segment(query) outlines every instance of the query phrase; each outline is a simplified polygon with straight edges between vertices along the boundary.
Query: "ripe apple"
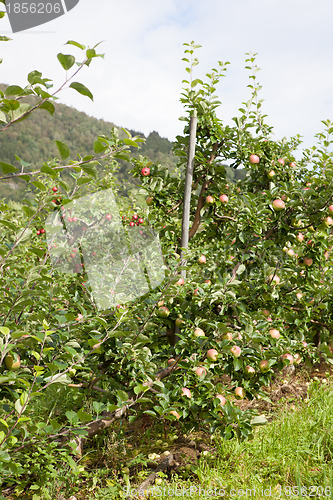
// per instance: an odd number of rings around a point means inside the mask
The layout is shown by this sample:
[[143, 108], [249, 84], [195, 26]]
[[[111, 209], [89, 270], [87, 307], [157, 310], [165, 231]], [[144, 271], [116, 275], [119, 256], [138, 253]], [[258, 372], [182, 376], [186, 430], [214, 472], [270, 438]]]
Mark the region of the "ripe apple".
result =
[[142, 224], [144, 222], [143, 218], [139, 218], [138, 221], [139, 224]]
[[7, 354], [4, 360], [5, 361], [5, 365], [8, 370], [10, 370], [14, 371], [20, 368], [21, 365], [20, 356], [14, 353], [10, 354]]
[[151, 206], [153, 204], [154, 198], [150, 196], [146, 198], [146, 202], [147, 206]]
[[143, 167], [141, 171], [141, 174], [144, 176], [148, 176], [150, 173], [150, 168], [148, 167]]
[[259, 363], [259, 368], [262, 373], [267, 373], [265, 372], [269, 371], [269, 362], [266, 360], [261, 360]]
[[40, 234], [44, 234], [45, 233], [45, 229], [43, 228], [41, 229], [40, 230]]
[[185, 281], [184, 282], [184, 278], [180, 277], [182, 278], [179, 278], [177, 282], [174, 284], [178, 286], [184, 285]]
[[263, 316], [268, 317], [270, 316], [270, 311], [266, 309], [263, 309], [262, 312]]
[[276, 329], [272, 328], [274, 329], [270, 329], [269, 332], [270, 336], [275, 339], [279, 339], [280, 337], [280, 332]]
[[280, 278], [276, 275], [270, 274], [272, 275], [269, 275], [268, 281], [272, 284], [279, 284], [280, 282]]
[[218, 355], [218, 351], [215, 349], [209, 349], [206, 355], [208, 360], [216, 362]]
[[210, 195], [208, 195], [205, 200], [205, 203], [208, 204], [213, 204], [214, 202], [214, 198]]
[[241, 354], [241, 348], [238, 346], [236, 345], [230, 348], [230, 350], [231, 354], [235, 357], [239, 357]]
[[312, 265], [313, 263], [313, 259], [308, 257], [305, 257], [303, 261], [304, 265], [308, 267]]
[[[107, 219], [105, 220], [111, 220], [112, 218], [111, 214], [107, 214], [105, 218]], [[74, 222], [74, 217], [73, 220]]]
[[333, 225], [333, 219], [330, 217], [326, 217], [324, 220], [324, 225], [327, 227], [329, 227]]
[[203, 255], [201, 255], [198, 259], [198, 264], [202, 265], [206, 263], [206, 257]]
[[289, 250], [288, 248], [287, 254], [291, 257], [295, 256], [295, 253], [293, 249], [291, 247]]
[[211, 283], [211, 280], [207, 279], [206, 278], [205, 283], [208, 284], [210, 287]]
[[228, 203], [229, 200], [227, 195], [223, 194], [221, 196], [220, 194], [219, 200], [223, 203]]
[[290, 165], [291, 168], [295, 168], [296, 166], [297, 165], [293, 162], [291, 162]]
[[192, 398], [192, 396], [191, 392], [188, 388], [184, 387], [182, 389], [182, 396], [187, 396], [188, 398]]
[[198, 294], [199, 289], [197, 288], [193, 291], [193, 295], [195, 296], [199, 295]]
[[285, 163], [283, 159], [281, 158], [280, 158], [277, 160], [283, 167]]
[[330, 205], [328, 208], [329, 212], [332, 213], [333, 213], [333, 205]]
[[182, 318], [178, 317], [177, 319], [176, 317], [175, 324], [178, 328], [181, 328], [185, 323], [185, 322]]
[[194, 337], [203, 337], [205, 336], [205, 332], [200, 328], [196, 327], [198, 328], [195, 328], [194, 333], [193, 332]]
[[303, 346], [306, 348], [308, 344], [304, 341], [302, 341]]
[[297, 299], [300, 300], [302, 299], [303, 295], [301, 292], [297, 292], [296, 295]]
[[273, 178], [275, 176], [275, 172], [276, 171], [273, 170], [269, 171], [267, 175], [269, 178]]
[[285, 209], [285, 202], [283, 200], [279, 199], [275, 199], [272, 204], [274, 210], [277, 212], [281, 211]]
[[249, 161], [252, 164], [258, 164], [260, 160], [258, 156], [256, 154], [252, 154], [251, 156], [250, 154]]
[[222, 335], [223, 340], [225, 340], [232, 341], [233, 339], [233, 334], [230, 332], [228, 332]]
[[303, 242], [304, 238], [304, 234], [300, 233], [298, 233], [296, 237], [296, 238], [299, 242]]
[[58, 188], [57, 187], [53, 187], [52, 190], [53, 192], [57, 192], [58, 190]]
[[135, 222], [134, 221], [130, 221], [129, 225], [130, 227], [134, 227], [135, 226]]
[[201, 376], [205, 376], [207, 374], [207, 370], [203, 367], [199, 366], [201, 367], [197, 367], [195, 371], [196, 375], [200, 377]]
[[223, 406], [226, 404], [226, 398], [221, 394], [217, 394], [216, 396], [215, 394], [215, 398], [219, 399], [220, 401], [220, 405]]
[[236, 387], [234, 393], [235, 391], [235, 395], [237, 399], [244, 399], [245, 397], [245, 390], [241, 387]]
[[177, 421], [180, 417], [180, 416], [178, 412], [174, 410], [173, 410], [168, 413], [176, 417]]
[[157, 310], [158, 317], [163, 318], [163, 319], [168, 317], [170, 313], [169, 309], [167, 307], [163, 306]]
[[294, 360], [293, 356], [289, 353], [284, 353], [286, 354], [283, 354], [281, 358], [283, 362], [283, 364], [287, 365], [292, 364], [293, 364]]

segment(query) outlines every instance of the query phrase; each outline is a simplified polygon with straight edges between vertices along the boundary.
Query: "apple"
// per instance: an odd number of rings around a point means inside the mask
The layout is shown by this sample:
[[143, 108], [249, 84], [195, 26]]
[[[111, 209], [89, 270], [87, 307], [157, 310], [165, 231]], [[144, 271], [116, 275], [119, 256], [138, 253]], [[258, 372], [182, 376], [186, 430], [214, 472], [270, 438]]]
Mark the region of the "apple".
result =
[[148, 167], [143, 167], [141, 171], [141, 174], [144, 176], [148, 176], [150, 173], [150, 168]]
[[273, 170], [269, 171], [267, 175], [269, 178], [273, 178], [275, 176], [275, 172], [276, 171]]
[[303, 346], [306, 348], [308, 345], [305, 341], [302, 341]]
[[296, 295], [297, 299], [300, 300], [302, 299], [303, 295], [301, 292], [297, 292]]
[[208, 204], [213, 204], [214, 202], [214, 198], [210, 195], [208, 195], [205, 200], [205, 203]]
[[[105, 218], [107, 219], [105, 220], [111, 220], [112, 218], [111, 214], [107, 214]], [[74, 217], [73, 220], [74, 222]]]
[[164, 300], [159, 300], [161, 301], [158, 301], [157, 305], [159, 306], [157, 307], [162, 307], [164, 304]]
[[283, 362], [283, 364], [287, 365], [292, 364], [293, 364], [294, 360], [293, 356], [289, 353], [284, 353], [286, 354], [283, 354], [281, 358]]
[[135, 223], [136, 222], [133, 221], [129, 222], [129, 226], [132, 227], [136, 226], [135, 225]]
[[283, 159], [281, 158], [280, 158], [277, 160], [283, 167], [285, 163]]
[[255, 154], [251, 154], [249, 158], [249, 162], [252, 164], [258, 164], [260, 160], [260, 158]]
[[58, 188], [57, 187], [53, 187], [52, 190], [53, 192], [57, 192], [58, 190]]
[[139, 224], [142, 224], [144, 222], [143, 218], [139, 218], [138, 221]]
[[176, 417], [177, 421], [180, 417], [180, 416], [178, 412], [174, 410], [173, 410], [168, 413]]
[[197, 288], [193, 291], [193, 295], [196, 296], [198, 295], [199, 289]]
[[268, 317], [270, 316], [270, 311], [266, 309], [263, 309], [262, 312], [263, 316]]
[[217, 394], [216, 396], [215, 394], [215, 398], [219, 399], [220, 401], [220, 405], [223, 406], [226, 404], [226, 398], [221, 394]]
[[182, 318], [178, 317], [177, 319], [176, 317], [175, 324], [178, 328], [181, 328], [185, 323], [185, 322]]
[[206, 257], [203, 255], [201, 255], [198, 259], [198, 264], [202, 265], [206, 263]]
[[196, 327], [198, 328], [195, 328], [194, 333], [193, 332], [194, 337], [203, 337], [205, 336], [205, 332], [200, 328]]
[[283, 200], [279, 199], [275, 199], [272, 204], [274, 210], [277, 212], [281, 211], [285, 209], [285, 202]]
[[206, 279], [204, 283], [208, 284], [210, 287], [211, 283], [211, 280], [207, 279]]
[[221, 196], [220, 194], [219, 200], [223, 203], [228, 203], [229, 199], [227, 195], [223, 194]]
[[45, 229], [43, 228], [40, 229], [40, 234], [44, 234], [45, 233]]
[[167, 363], [169, 366], [173, 365], [176, 361], [174, 358], [170, 358], [167, 362]]
[[216, 349], [209, 349], [206, 355], [208, 360], [213, 361], [215, 362], [217, 359], [219, 353], [218, 352]]
[[164, 306], [161, 306], [157, 311], [158, 316], [161, 318], [167, 318], [169, 316], [170, 312], [168, 308]]
[[150, 196], [146, 198], [146, 202], [147, 206], [151, 206], [153, 204], [154, 198]]
[[223, 340], [225, 340], [232, 341], [233, 339], [233, 334], [230, 332], [228, 332], [222, 335]]
[[299, 353], [295, 353], [297, 354], [294, 354], [294, 364], [295, 364], [299, 365], [302, 361], [302, 358]]
[[180, 277], [182, 278], [179, 278], [177, 282], [174, 284], [178, 286], [184, 285], [185, 281], [184, 282], [184, 278]]
[[269, 371], [269, 362], [266, 360], [261, 360], [259, 363], [259, 368], [262, 373], [267, 373], [265, 372]]
[[236, 387], [234, 393], [235, 391], [235, 395], [237, 399], [244, 399], [245, 397], [245, 390], [241, 387]]
[[207, 374], [207, 370], [203, 367], [199, 366], [201, 367], [197, 367], [195, 371], [196, 375], [200, 377], [203, 376], [205, 376]]
[[305, 257], [303, 261], [304, 265], [308, 267], [312, 265], [313, 263], [313, 259], [308, 257]]
[[272, 284], [279, 284], [280, 282], [280, 278], [276, 275], [270, 274], [272, 275], [269, 275], [268, 281]]
[[7, 354], [4, 360], [5, 361], [5, 365], [8, 370], [14, 371], [20, 368], [21, 365], [20, 356], [14, 353], [10, 354]]
[[298, 233], [296, 237], [296, 238], [299, 242], [303, 242], [304, 238], [304, 234], [300, 233]]
[[288, 248], [287, 254], [291, 257], [295, 256], [295, 254], [294, 250], [290, 248], [289, 250]]
[[252, 366], [248, 365], [247, 365], [244, 370], [246, 375], [250, 377], [253, 377], [255, 373], [256, 373], [254, 368]]
[[241, 354], [241, 348], [238, 346], [236, 345], [230, 348], [230, 350], [231, 354], [235, 357], [239, 357]]
[[137, 220], [138, 219], [138, 215], [137, 214], [133, 214], [132, 218], [133, 220]]
[[182, 389], [182, 396], [185, 396], [189, 398], [192, 398], [191, 392], [188, 388], [184, 387]]
[[270, 336], [275, 339], [279, 339], [280, 337], [280, 332], [276, 329], [272, 328], [274, 329], [270, 329], [269, 332]]
[[333, 219], [330, 217], [326, 217], [324, 220], [324, 225], [327, 227], [329, 227], [333, 225]]
[[290, 165], [291, 168], [295, 168], [296, 166], [297, 165], [293, 162], [291, 162]]
[[333, 213], [333, 205], [330, 205], [328, 208], [329, 212], [332, 213]]
[[39, 235], [40, 235], [40, 230], [37, 230], [36, 234]]

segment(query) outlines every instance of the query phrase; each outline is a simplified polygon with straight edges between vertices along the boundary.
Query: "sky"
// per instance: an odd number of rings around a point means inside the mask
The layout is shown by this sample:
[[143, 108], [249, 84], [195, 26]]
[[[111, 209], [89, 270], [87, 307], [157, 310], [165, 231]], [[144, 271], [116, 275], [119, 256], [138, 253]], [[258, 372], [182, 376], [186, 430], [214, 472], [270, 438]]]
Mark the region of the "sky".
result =
[[90, 115], [145, 134], [155, 131], [171, 140], [182, 133], [184, 123], [178, 120], [184, 113], [180, 99], [182, 80], [186, 78], [183, 44], [193, 41], [202, 46], [197, 53], [200, 63], [195, 69], [194, 78], [203, 78], [219, 60], [230, 62], [226, 76], [218, 86], [218, 98], [223, 102], [217, 113], [226, 125], [231, 125], [243, 102], [250, 98], [248, 72], [245, 68], [246, 53], [257, 53], [256, 62], [260, 70], [258, 80], [262, 88], [259, 97], [264, 99], [263, 112], [268, 115], [265, 122], [274, 127], [275, 139], [301, 134], [305, 148], [315, 144], [315, 134], [324, 130], [320, 120], [333, 119], [333, 2], [329, 0], [192, 0], [120, 0], [80, 0], [77, 6], [63, 16], [38, 27], [12, 34], [8, 18], [1, 19], [1, 34], [12, 37], [12, 42], [1, 42], [0, 82], [25, 86], [27, 73], [36, 69], [55, 82], [55, 89], [63, 83], [66, 76], [56, 57], [59, 52], [81, 57], [79, 49], [64, 44], [71, 39], [91, 47], [100, 41], [99, 52], [106, 54], [104, 59], [97, 58], [78, 75], [77, 80], [87, 86], [95, 96], [93, 102], [69, 88], [61, 92], [59, 102], [72, 106]]

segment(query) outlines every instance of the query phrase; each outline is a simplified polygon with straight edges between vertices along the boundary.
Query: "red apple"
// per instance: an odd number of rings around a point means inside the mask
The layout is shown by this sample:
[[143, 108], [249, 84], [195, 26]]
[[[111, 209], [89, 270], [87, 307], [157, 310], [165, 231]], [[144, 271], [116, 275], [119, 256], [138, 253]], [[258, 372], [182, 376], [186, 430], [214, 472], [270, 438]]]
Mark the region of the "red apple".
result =
[[135, 226], [135, 222], [134, 221], [130, 221], [129, 224], [130, 227], [134, 227]]
[[216, 362], [218, 355], [218, 351], [215, 349], [210, 349], [207, 351], [207, 355], [206, 355], [208, 360]]
[[185, 396], [189, 398], [192, 398], [191, 392], [188, 388], [184, 387], [182, 389], [182, 396]]
[[76, 216], [75, 215], [72, 219], [73, 222], [77, 222], [77, 220], [78, 220]]
[[223, 395], [219, 394], [218, 394], [214, 396], [216, 397], [215, 398], [219, 399], [220, 401], [220, 405], [223, 406], [226, 404], [226, 399]]
[[170, 313], [169, 309], [167, 307], [163, 306], [157, 310], [158, 317], [163, 318], [163, 319], [168, 317]]
[[295, 253], [293, 249], [291, 248], [287, 250], [287, 254], [291, 257], [295, 256]]
[[40, 235], [40, 230], [37, 230], [36, 234], [39, 235]]
[[214, 198], [210, 195], [208, 195], [205, 200], [205, 203], [208, 204], [213, 204], [214, 202]]
[[45, 233], [45, 229], [43, 227], [41, 230], [40, 228], [40, 233], [43, 234]]
[[296, 238], [299, 242], [303, 242], [304, 238], [304, 234], [300, 233], [298, 233], [296, 237]]
[[198, 259], [198, 264], [202, 265], [206, 263], [206, 257], [203, 255], [201, 255]]
[[196, 327], [198, 328], [195, 328], [193, 335], [196, 337], [203, 337], [205, 336], [205, 332], [200, 328]]
[[206, 279], [204, 283], [208, 284], [210, 286], [211, 285], [211, 281], [208, 279]]
[[145, 223], [144, 222], [143, 218], [139, 218], [138, 221], [139, 224]]
[[308, 257], [305, 257], [303, 261], [304, 265], [308, 267], [312, 265], [313, 263], [313, 259]]
[[197, 367], [195, 371], [196, 375], [200, 377], [203, 376], [205, 376], [207, 374], [207, 370], [203, 367], [199, 366], [201, 367]]
[[296, 166], [297, 165], [293, 162], [291, 162], [290, 165], [291, 168], [295, 168]]
[[302, 299], [303, 295], [301, 292], [297, 292], [296, 295], [297, 299], [300, 300]]
[[141, 171], [141, 174], [144, 176], [148, 176], [150, 173], [150, 168], [148, 167], [143, 167]]
[[262, 313], [265, 317], [269, 317], [270, 315], [270, 311], [266, 309], [264, 309], [263, 308]]
[[199, 289], [198, 288], [194, 290], [193, 293], [194, 296], [197, 296], [198, 294]]
[[230, 348], [230, 350], [231, 354], [235, 357], [239, 357], [241, 354], [241, 348], [238, 346], [236, 345]]
[[236, 387], [234, 393], [235, 391], [235, 395], [237, 399], [244, 399], [245, 397], [245, 390], [241, 387]]
[[280, 279], [279, 276], [271, 274], [271, 276], [270, 274], [268, 280], [271, 284], [275, 285], [273, 284], [278, 284], [280, 283]]
[[272, 204], [274, 210], [277, 212], [281, 211], [285, 209], [285, 202], [283, 200], [279, 199], [275, 199]]
[[272, 328], [274, 329], [270, 329], [269, 332], [270, 336], [275, 339], [279, 339], [280, 337], [280, 332], [276, 329]]
[[57, 187], [53, 187], [52, 190], [53, 192], [57, 192], [58, 190], [58, 188]]
[[260, 160], [258, 156], [256, 154], [252, 154], [251, 156], [250, 154], [249, 161], [252, 164], [258, 164]]
[[264, 373], [268, 371], [269, 369], [269, 362], [266, 360], [261, 360], [259, 363], [259, 368], [262, 373]]
[[333, 205], [330, 205], [328, 208], [329, 212], [333, 213]]
[[293, 364], [294, 360], [293, 356], [289, 353], [284, 353], [286, 354], [283, 354], [281, 358], [283, 362], [283, 364], [287, 365], [292, 364]]
[[185, 281], [184, 282], [184, 278], [180, 277], [182, 278], [179, 278], [177, 282], [174, 284], [178, 286], [184, 285]]
[[278, 161], [283, 167], [285, 163], [283, 159], [279, 158], [277, 161]]
[[326, 217], [324, 220], [324, 225], [327, 227], [329, 227], [333, 225], [333, 219], [330, 217]]
[[223, 203], [228, 203], [229, 200], [227, 195], [223, 194], [221, 196], [220, 194], [219, 200]]

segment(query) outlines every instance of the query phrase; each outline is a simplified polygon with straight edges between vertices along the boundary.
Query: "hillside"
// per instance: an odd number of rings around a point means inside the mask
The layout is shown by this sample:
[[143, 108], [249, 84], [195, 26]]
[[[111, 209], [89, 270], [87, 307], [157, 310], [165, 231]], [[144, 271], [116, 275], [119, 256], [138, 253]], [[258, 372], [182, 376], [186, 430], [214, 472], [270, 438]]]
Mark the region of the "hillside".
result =
[[[55, 140], [61, 141], [68, 145], [71, 152], [71, 158], [75, 160], [77, 153], [82, 156], [93, 153], [93, 143], [97, 136], [102, 134], [109, 135], [112, 129], [116, 124], [92, 117], [69, 106], [55, 102], [55, 112], [53, 116], [43, 110], [37, 110], [27, 119], [16, 124], [0, 135], [0, 161], [19, 166], [14, 156], [16, 155], [34, 167], [38, 167], [45, 161], [58, 156]], [[177, 160], [172, 151], [172, 142], [165, 138], [161, 137], [157, 131], [151, 132], [146, 138], [143, 133], [128, 129], [132, 135], [139, 135], [147, 140], [141, 146], [139, 151], [141, 155], [146, 156], [152, 161], [167, 165], [171, 170], [176, 167]], [[9, 199], [17, 201], [21, 198], [26, 185], [24, 181], [12, 181], [0, 183], [0, 198]], [[124, 162], [120, 162], [118, 180], [123, 184], [133, 183], [128, 174], [130, 166]], [[231, 182], [235, 176], [241, 174], [229, 168], [228, 177]], [[4, 91], [5, 85], [1, 84], [0, 89]]]

